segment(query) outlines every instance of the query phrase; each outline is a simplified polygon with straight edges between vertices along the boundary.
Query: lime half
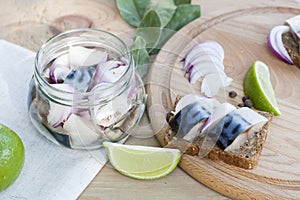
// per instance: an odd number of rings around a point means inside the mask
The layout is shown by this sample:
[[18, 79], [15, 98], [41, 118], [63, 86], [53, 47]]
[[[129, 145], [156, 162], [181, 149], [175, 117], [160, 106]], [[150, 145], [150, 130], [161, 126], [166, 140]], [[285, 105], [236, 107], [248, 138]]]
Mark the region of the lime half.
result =
[[147, 180], [160, 178], [167, 175], [175, 169], [181, 158], [181, 154], [179, 150], [175, 149], [169, 149], [163, 148], [142, 146], [132, 145], [127, 145], [108, 142], [104, 142], [103, 145], [106, 149], [108, 153], [109, 160], [112, 165], [116, 170], [125, 175], [134, 178]]
[[9, 186], [16, 180], [20, 173], [22, 169], [24, 162], [24, 147], [22, 142], [18, 135], [12, 130], [5, 126], [1, 124], [0, 125], [0, 191], [4, 190], [5, 189]]
[[251, 67], [249, 69], [246, 74], [244, 81], [244, 91], [245, 95], [249, 97], [252, 100], [254, 108], [258, 110], [274, 113], [274, 115], [279, 116], [281, 113], [278, 107], [275, 96], [273, 88], [271, 83], [269, 70], [267, 65], [261, 61], [255, 61]]

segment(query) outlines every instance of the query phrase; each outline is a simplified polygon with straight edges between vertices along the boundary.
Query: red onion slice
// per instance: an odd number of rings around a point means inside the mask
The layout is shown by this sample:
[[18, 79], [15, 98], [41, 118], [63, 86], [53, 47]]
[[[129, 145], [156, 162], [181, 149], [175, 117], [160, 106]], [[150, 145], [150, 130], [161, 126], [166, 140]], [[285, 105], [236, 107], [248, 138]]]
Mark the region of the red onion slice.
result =
[[92, 89], [93, 87], [102, 82], [114, 83], [115, 82], [120, 79], [120, 77], [124, 74], [127, 69], [127, 65], [124, 63], [120, 61], [110, 60], [110, 61], [99, 63], [96, 69], [96, 71], [93, 77], [92, 78], [88, 91]]
[[94, 108], [93, 110], [93, 114], [95, 122], [98, 126], [104, 127], [108, 127], [120, 119], [123, 115], [127, 113], [129, 109], [129, 106], [127, 97], [128, 96], [124, 93], [119, 96], [115, 98], [111, 101], [104, 105], [99, 106]]
[[[49, 106], [50, 106], [48, 115], [47, 116], [47, 120], [50, 126], [51, 126], [54, 128], [56, 128], [62, 125], [68, 118], [71, 114], [72, 112], [72, 107], [67, 106], [52, 102], [53, 101], [49, 101]], [[72, 94], [75, 90], [70, 85], [66, 84], [52, 84], [52, 86], [60, 90], [63, 90], [67, 92], [72, 92]], [[57, 94], [60, 95], [62, 94]], [[54, 93], [53, 95], [55, 95]]]
[[208, 75], [209, 74], [219, 74], [223, 76], [226, 76], [225, 72], [221, 69], [224, 68], [222, 63], [215, 63], [210, 60], [202, 60], [201, 62], [195, 63], [190, 71], [189, 82], [192, 84], [196, 83], [197, 80]]
[[188, 52], [183, 60], [184, 64], [183, 68], [186, 70], [185, 75], [189, 74], [189, 83], [194, 84], [198, 81], [196, 80], [202, 79], [201, 88], [201, 92], [203, 92], [206, 96], [211, 97], [215, 95], [221, 87], [226, 87], [231, 83], [232, 79], [227, 76], [224, 71], [224, 66], [223, 62], [224, 58], [224, 51], [221, 45], [214, 41], [207, 40], [199, 43], [192, 47], [192, 49]]
[[68, 55], [63, 55], [58, 57], [53, 61], [53, 62], [50, 68], [50, 70], [49, 75], [52, 83], [54, 83], [63, 82], [66, 77], [70, 72], [71, 70], [69, 67], [69, 59]]
[[50, 69], [50, 78], [52, 82], [53, 83], [57, 83], [62, 82], [66, 79], [67, 75], [71, 72], [71, 69], [67, 67], [62, 66], [60, 67], [54, 67]]
[[288, 32], [289, 32], [290, 28], [287, 26], [279, 25], [281, 26], [276, 26], [272, 28], [268, 36], [268, 45], [273, 54], [283, 61], [287, 63], [292, 65], [293, 63], [292, 59], [291, 58], [285, 48], [282, 39], [282, 34]]
[[222, 60], [214, 55], [212, 54], [202, 54], [197, 57], [198, 58], [193, 59], [186, 69], [186, 75], [190, 73], [194, 66], [199, 65], [197, 66], [202, 66], [203, 63], [206, 63], [209, 62], [213, 68], [217, 67], [222, 70], [224, 70], [223, 60]]
[[93, 49], [87, 48], [80, 46], [70, 46], [69, 51], [69, 58], [71, 69], [75, 69], [79, 67], [83, 67], [96, 65], [99, 63], [107, 61], [108, 55], [106, 52], [100, 51]]
[[97, 84], [98, 85], [93, 86], [92, 90], [90, 92], [94, 93], [95, 95], [94, 94], [93, 98], [98, 98], [98, 94], [102, 96], [103, 97], [105, 97], [111, 95], [111, 91], [108, 91], [107, 88], [113, 85], [111, 84], [113, 83], [105, 82], [101, 82]]
[[75, 114], [83, 118], [90, 119], [91, 119], [91, 113], [89, 109], [76, 108], [72, 108], [72, 114]]
[[70, 142], [72, 147], [78, 147], [92, 144], [96, 144], [95, 145], [99, 142], [100, 136], [97, 132], [97, 131], [93, 126], [92, 122], [90, 120], [86, 119], [74, 114], [71, 114], [66, 122], [65, 122], [63, 127], [64, 129], [70, 137]]
[[[215, 52], [217, 51], [207, 48], [199, 47], [193, 51], [192, 50], [190, 55], [189, 53], [185, 60], [183, 68], [184, 69], [188, 70], [187, 67], [191, 65], [193, 65], [193, 63], [198, 62], [199, 58], [206, 57], [212, 57], [212, 59], [214, 59], [218, 62], [223, 62], [223, 58], [219, 55]], [[192, 54], [194, 55], [191, 55]]]
[[129, 87], [127, 95], [128, 98], [131, 98], [133, 95], [136, 87], [136, 83], [137, 85], [135, 78], [132, 83]]
[[104, 72], [103, 81], [106, 82], [111, 82], [113, 83], [120, 79], [122, 75], [123, 75], [127, 68], [127, 66], [123, 63], [118, 62], [117, 66], [110, 69]]
[[199, 54], [207, 52], [207, 53], [211, 53], [216, 55], [222, 59], [224, 59], [224, 51], [222, 46], [218, 43], [214, 41], [210, 40], [206, 40], [201, 42], [200, 42], [193, 46], [191, 50], [189, 50], [185, 57], [185, 59], [189, 59], [195, 56], [195, 55], [199, 55]]
[[224, 51], [221, 45], [214, 41], [207, 40], [202, 42], [201, 42], [192, 47], [192, 49], [188, 51], [188, 52], [184, 58], [184, 60], [183, 58], [184, 64], [183, 69], [185, 69], [194, 62], [195, 59], [202, 55], [211, 55], [216, 57], [223, 61], [224, 57]]
[[[106, 97], [112, 94], [111, 93], [111, 92], [106, 89], [112, 85], [112, 83], [102, 82], [100, 82], [100, 83], [94, 86], [90, 92], [95, 94], [90, 97], [91, 98], [93, 98], [98, 99], [99, 95], [102, 97]], [[91, 107], [89, 111], [92, 119], [95, 119], [96, 116], [98, 111], [101, 108], [98, 106], [94, 107]], [[93, 102], [93, 99], [91, 99], [89, 100]]]
[[219, 73], [212, 73], [214, 74], [209, 74], [204, 77], [202, 81], [201, 88], [201, 92], [205, 94], [206, 96], [211, 97], [218, 93], [219, 89], [225, 87], [229, 86], [232, 81], [232, 79], [226, 76]]

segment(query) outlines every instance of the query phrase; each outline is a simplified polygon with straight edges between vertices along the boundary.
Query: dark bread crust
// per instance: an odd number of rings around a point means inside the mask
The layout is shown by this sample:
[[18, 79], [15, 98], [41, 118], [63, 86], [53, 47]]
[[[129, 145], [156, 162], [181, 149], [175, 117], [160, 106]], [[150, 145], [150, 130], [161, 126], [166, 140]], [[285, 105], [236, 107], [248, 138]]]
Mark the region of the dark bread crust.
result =
[[[262, 115], [268, 119], [268, 121], [259, 132], [256, 132], [252, 138], [248, 140], [245, 144], [240, 147], [240, 149], [236, 149], [232, 151], [223, 151], [222, 149], [215, 145], [206, 156], [208, 158], [212, 160], [220, 160], [228, 164], [232, 165], [246, 169], [252, 169], [256, 167], [263, 148], [263, 146], [267, 137], [268, 129], [273, 116], [273, 114], [265, 112], [258, 112]], [[176, 137], [176, 132], [172, 131], [170, 127], [168, 127], [164, 134], [164, 143], [166, 148], [174, 148], [178, 149], [183, 153], [194, 156], [198, 156], [201, 149], [201, 145], [203, 141], [201, 138], [197, 138], [191, 143], [180, 138]], [[175, 103], [174, 108], [180, 98], [181, 97], [177, 97]]]
[[254, 133], [254, 137], [249, 140], [243, 145], [238, 149], [229, 152], [221, 150], [220, 148], [216, 146], [208, 153], [207, 157], [213, 160], [221, 160], [226, 163], [232, 165], [246, 169], [252, 169], [256, 167], [263, 148], [263, 146], [267, 137], [268, 129], [270, 123], [273, 115], [269, 113], [260, 113], [268, 119], [268, 121], [259, 132]]
[[282, 35], [282, 40], [285, 48], [296, 66], [300, 68], [300, 55], [299, 40], [295, 34], [291, 33], [292, 32], [288, 32], [283, 34]]

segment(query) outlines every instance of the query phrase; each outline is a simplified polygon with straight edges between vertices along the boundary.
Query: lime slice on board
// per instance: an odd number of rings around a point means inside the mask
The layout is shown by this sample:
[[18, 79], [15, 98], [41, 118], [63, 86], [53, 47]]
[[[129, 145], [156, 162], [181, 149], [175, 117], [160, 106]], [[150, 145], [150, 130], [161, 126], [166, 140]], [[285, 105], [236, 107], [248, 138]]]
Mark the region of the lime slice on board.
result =
[[156, 147], [152, 147], [132, 145], [127, 145], [108, 142], [104, 142], [103, 145], [106, 149], [108, 153], [108, 157], [110, 162], [115, 169], [121, 173], [127, 176], [138, 179], [142, 179], [147, 180], [160, 178], [167, 175], [173, 171], [176, 167], [180, 160], [181, 156], [181, 152], [176, 149], [169, 149]]
[[244, 91], [245, 95], [249, 97], [252, 100], [254, 108], [258, 110], [274, 113], [274, 115], [279, 116], [281, 113], [278, 107], [275, 96], [273, 88], [271, 83], [269, 70], [267, 65], [261, 61], [255, 61], [251, 67], [249, 69], [246, 74], [244, 81]]
[[1, 124], [0, 125], [0, 191], [4, 190], [5, 189], [9, 186], [16, 180], [20, 173], [22, 169], [24, 162], [25, 155], [24, 154], [24, 147], [22, 142], [18, 135], [12, 130], [5, 126]]

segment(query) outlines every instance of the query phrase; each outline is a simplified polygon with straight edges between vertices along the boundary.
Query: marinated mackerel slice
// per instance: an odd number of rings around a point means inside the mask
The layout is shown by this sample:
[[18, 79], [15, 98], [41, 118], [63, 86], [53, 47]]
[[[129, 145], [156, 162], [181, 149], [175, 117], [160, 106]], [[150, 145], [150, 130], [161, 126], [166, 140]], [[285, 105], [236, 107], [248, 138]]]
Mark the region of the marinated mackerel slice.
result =
[[218, 123], [222, 120], [223, 120], [225, 116], [235, 111], [236, 111], [236, 107], [231, 104], [227, 103], [223, 103], [219, 105], [218, 105], [209, 117], [207, 121], [203, 127], [199, 136], [199, 137], [203, 137], [201, 138], [195, 139], [195, 143], [201, 145], [201, 151], [199, 155], [203, 157], [207, 155], [211, 149], [215, 146], [222, 131], [223, 126], [219, 126], [218, 128], [215, 128]]
[[211, 109], [207, 109], [206, 107], [201, 104], [202, 103], [198, 101], [193, 103], [186, 106], [175, 115], [169, 122], [170, 125], [172, 129], [176, 132], [178, 137], [182, 138], [186, 136], [193, 127], [197, 124], [203, 124], [206, 119], [208, 118], [211, 113]]
[[[215, 110], [211, 113], [215, 113], [218, 108], [225, 111], [222, 118], [220, 112], [217, 112], [217, 114], [211, 122], [207, 121], [202, 132], [206, 133], [208, 137], [203, 137], [203, 135], [196, 135], [192, 142], [190, 142], [178, 136], [178, 134], [170, 126], [166, 131], [163, 139], [164, 147], [169, 148], [175, 148], [180, 149], [181, 152], [193, 156], [206, 157], [213, 160], [219, 160], [231, 165], [232, 165], [246, 169], [251, 169], [256, 167], [267, 135], [269, 125], [273, 116], [272, 114], [264, 112], [257, 112], [248, 108], [235, 109], [225, 103], [215, 107]], [[244, 124], [248, 124], [241, 129], [237, 123], [230, 124], [226, 123], [227, 129], [240, 129], [239, 134], [234, 134], [237, 142], [227, 141], [227, 148], [222, 147], [222, 148], [214, 143], [214, 145], [209, 145], [210, 149], [207, 149], [207, 142], [213, 133], [207, 134], [209, 130], [209, 133], [213, 127], [220, 123], [224, 125], [225, 115], [226, 116], [234, 114], [238, 118], [237, 114], [243, 117], [239, 117], [248, 119]], [[180, 97], [176, 97], [175, 106], [178, 104]], [[223, 133], [220, 140], [224, 140], [224, 135], [228, 135]], [[232, 128], [234, 124], [239, 128]], [[226, 120], [228, 121], [229, 118], [234, 119], [230, 117]], [[221, 127], [222, 130], [224, 126]]]
[[[196, 94], [189, 94], [184, 96], [178, 100], [178, 102], [175, 107], [175, 111], [173, 112], [175, 115], [182, 109], [186, 106], [199, 100], [203, 100], [203, 98], [207, 98], [206, 97]], [[217, 102], [216, 103], [217, 105]]]
[[86, 92], [90, 84], [92, 78], [96, 70], [96, 67], [94, 66], [91, 67], [81, 68], [74, 70], [71, 71], [66, 77], [64, 81], [64, 84], [68, 84], [76, 89], [77, 91], [82, 92]]
[[218, 123], [228, 114], [236, 110], [236, 107], [229, 103], [223, 103], [217, 106], [209, 117], [209, 118], [205, 126], [202, 131], [202, 135], [207, 135], [210, 130], [211, 132], [212, 127], [213, 127]]
[[259, 114], [267, 118], [267, 120], [268, 120], [260, 130], [254, 133], [253, 137], [249, 139], [242, 145], [237, 149], [236, 149], [229, 151], [224, 151], [216, 145], [208, 154], [207, 157], [212, 160], [220, 160], [228, 164], [232, 165], [246, 169], [252, 169], [256, 167], [263, 148], [263, 146], [267, 137], [268, 130], [273, 116], [272, 114], [265, 112], [260, 112]]
[[210, 115], [213, 110], [218, 102], [214, 101], [216, 100], [206, 98], [202, 98], [197, 101], [190, 104], [184, 107], [179, 111], [177, 113], [174, 117], [170, 119], [169, 124], [173, 130], [174, 131], [176, 132], [178, 137], [182, 138], [186, 137], [186, 139], [191, 140], [194, 138], [198, 131], [196, 130], [200, 129]]
[[[243, 107], [232, 112], [225, 116], [219, 123], [215, 125], [215, 129], [218, 130], [220, 126], [223, 127], [218, 140], [218, 146], [225, 151], [229, 149], [230, 150], [237, 148], [241, 145], [245, 143], [247, 139], [253, 137], [253, 133], [252, 129], [256, 131], [260, 130], [262, 127], [268, 120], [251, 109], [246, 107]], [[212, 131], [214, 132], [214, 128]]]

